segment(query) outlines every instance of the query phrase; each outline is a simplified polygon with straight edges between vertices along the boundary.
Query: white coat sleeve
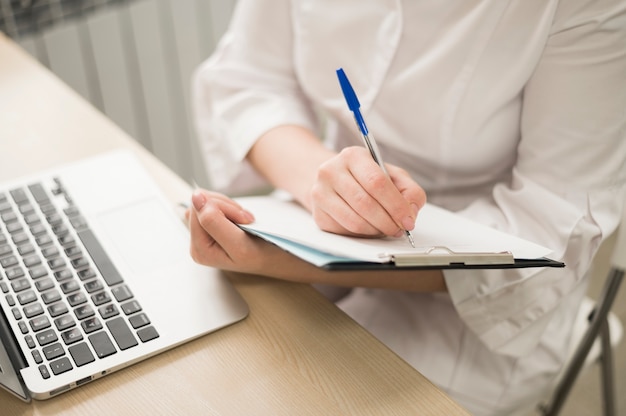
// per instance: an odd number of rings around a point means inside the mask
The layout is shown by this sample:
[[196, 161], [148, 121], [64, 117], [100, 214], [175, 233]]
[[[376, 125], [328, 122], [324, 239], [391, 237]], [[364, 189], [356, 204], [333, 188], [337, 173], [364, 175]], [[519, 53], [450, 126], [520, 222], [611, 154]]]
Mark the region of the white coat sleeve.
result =
[[228, 29], [210, 58], [197, 69], [192, 80], [192, 104], [198, 137], [212, 187], [223, 192], [246, 170], [244, 159], [254, 142], [267, 131], [280, 125], [299, 125], [315, 131], [315, 114], [297, 82], [292, 67], [292, 33], [289, 2], [282, 0], [239, 0]]
[[561, 303], [587, 280], [583, 279], [601, 242], [611, 234], [620, 220], [626, 179], [626, 2], [615, 0], [560, 1], [550, 36], [535, 72], [525, 88], [518, 157], [510, 184], [496, 185], [490, 198], [478, 200], [462, 211], [463, 215], [554, 249], [553, 257], [566, 263], [565, 269], [536, 269], [473, 271], [445, 271], [445, 278], [451, 297], [460, 316], [472, 331], [492, 350], [520, 357], [536, 346], [546, 326]]

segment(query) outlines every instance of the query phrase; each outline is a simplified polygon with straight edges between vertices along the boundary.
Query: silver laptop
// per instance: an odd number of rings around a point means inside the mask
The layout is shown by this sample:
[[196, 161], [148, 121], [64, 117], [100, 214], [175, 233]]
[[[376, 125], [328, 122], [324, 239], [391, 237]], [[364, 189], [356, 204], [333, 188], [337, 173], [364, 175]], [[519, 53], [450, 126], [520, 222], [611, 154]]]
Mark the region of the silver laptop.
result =
[[2, 344], [0, 351], [0, 382], [4, 388], [26, 401], [32, 399], [47, 399], [180, 344], [234, 323], [248, 315], [247, 304], [219, 271], [195, 264], [190, 257], [188, 231], [172, 204], [163, 197], [155, 184], [136, 159], [129, 152], [117, 151], [67, 165], [33, 176], [0, 184], [0, 333]]

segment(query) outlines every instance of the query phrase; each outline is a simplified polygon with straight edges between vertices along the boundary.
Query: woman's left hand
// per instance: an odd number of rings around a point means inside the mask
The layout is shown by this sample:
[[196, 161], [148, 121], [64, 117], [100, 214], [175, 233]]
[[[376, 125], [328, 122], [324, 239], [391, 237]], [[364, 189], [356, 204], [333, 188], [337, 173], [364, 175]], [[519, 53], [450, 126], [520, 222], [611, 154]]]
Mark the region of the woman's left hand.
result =
[[263, 262], [266, 256], [263, 251], [266, 243], [251, 236], [236, 225], [251, 223], [254, 219], [253, 215], [244, 209], [237, 203], [223, 194], [202, 190], [196, 190], [191, 198], [193, 206], [187, 210], [185, 215], [188, 221], [191, 237], [190, 254], [196, 263], [227, 270], [254, 273], [263, 269]]

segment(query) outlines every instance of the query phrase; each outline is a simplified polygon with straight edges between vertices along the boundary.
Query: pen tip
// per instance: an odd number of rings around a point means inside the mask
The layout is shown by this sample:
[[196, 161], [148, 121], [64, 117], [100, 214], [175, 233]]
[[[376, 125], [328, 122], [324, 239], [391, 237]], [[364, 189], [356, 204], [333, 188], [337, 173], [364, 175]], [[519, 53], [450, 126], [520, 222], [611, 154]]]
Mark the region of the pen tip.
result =
[[408, 239], [412, 247], [414, 248], [416, 247], [415, 244], [414, 240], [412, 236], [408, 230], [405, 231]]

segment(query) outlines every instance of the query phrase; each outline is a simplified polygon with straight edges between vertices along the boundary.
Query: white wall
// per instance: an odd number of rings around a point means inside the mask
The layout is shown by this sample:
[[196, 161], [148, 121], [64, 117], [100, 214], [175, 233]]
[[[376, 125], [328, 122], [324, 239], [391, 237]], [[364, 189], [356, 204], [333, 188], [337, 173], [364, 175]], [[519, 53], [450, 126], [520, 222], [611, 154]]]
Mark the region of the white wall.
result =
[[190, 182], [194, 180], [204, 187], [208, 185], [201, 161], [196, 152], [195, 134], [190, 115], [190, 76], [195, 67], [209, 55], [228, 24], [236, 0], [137, 0], [103, 7], [78, 19], [70, 18], [60, 21], [38, 33], [15, 39], [23, 47], [186, 180]]

